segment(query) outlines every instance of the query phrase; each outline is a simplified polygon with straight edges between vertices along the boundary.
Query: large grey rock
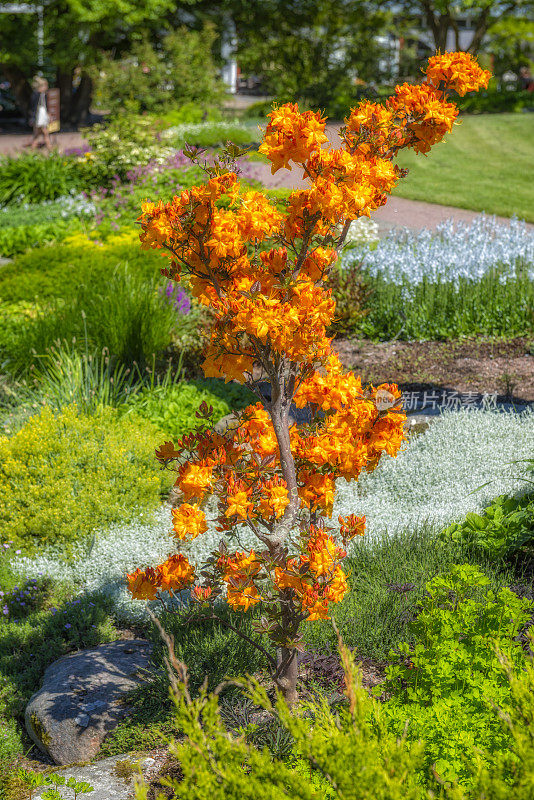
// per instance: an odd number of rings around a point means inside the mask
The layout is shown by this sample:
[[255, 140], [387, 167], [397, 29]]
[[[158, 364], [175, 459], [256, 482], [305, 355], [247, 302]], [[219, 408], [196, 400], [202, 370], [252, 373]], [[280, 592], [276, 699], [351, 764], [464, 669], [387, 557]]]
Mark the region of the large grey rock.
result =
[[[93, 787], [94, 791], [82, 796], [95, 800], [135, 800], [135, 782], [140, 778], [140, 771], [147, 779], [155, 764], [155, 758], [146, 758], [128, 754], [107, 758], [92, 764], [76, 766], [54, 770], [55, 773], [64, 776], [66, 780], [73, 776], [77, 782], [85, 781]], [[58, 787], [63, 798], [72, 798], [72, 790], [64, 787]], [[43, 793], [50, 787], [42, 786], [33, 796], [34, 800], [41, 800]]]
[[51, 757], [56, 764], [63, 765], [88, 761], [96, 755], [104, 738], [128, 713], [128, 707], [124, 704], [125, 693], [135, 688], [143, 679], [141, 671], [147, 669], [152, 648], [148, 640], [132, 639], [113, 642], [66, 656], [56, 661], [45, 671], [42, 688], [30, 699], [25, 712], [26, 727], [31, 738], [42, 751]]

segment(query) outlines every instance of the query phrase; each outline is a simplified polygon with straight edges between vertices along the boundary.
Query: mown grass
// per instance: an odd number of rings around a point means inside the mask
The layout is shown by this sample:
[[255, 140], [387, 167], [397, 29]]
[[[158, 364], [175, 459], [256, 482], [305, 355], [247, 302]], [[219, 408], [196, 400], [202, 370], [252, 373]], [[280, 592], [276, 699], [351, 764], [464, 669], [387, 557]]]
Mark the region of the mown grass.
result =
[[400, 181], [394, 194], [401, 197], [446, 205], [505, 216], [514, 215], [534, 223], [534, 183], [532, 179], [532, 165], [534, 161], [534, 114], [488, 114], [462, 117], [442, 143], [434, 147], [428, 157], [404, 150], [399, 157], [399, 165], [410, 170], [407, 177]]

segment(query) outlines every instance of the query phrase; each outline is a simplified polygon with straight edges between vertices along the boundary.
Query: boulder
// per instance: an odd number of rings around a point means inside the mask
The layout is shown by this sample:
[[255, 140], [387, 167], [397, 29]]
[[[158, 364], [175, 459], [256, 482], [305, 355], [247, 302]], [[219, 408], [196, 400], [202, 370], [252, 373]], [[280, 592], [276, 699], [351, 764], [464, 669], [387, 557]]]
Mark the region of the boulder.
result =
[[66, 656], [51, 664], [45, 671], [42, 688], [30, 699], [25, 712], [26, 727], [29, 735], [39, 748], [57, 764], [62, 765], [89, 761], [96, 755], [104, 739], [129, 712], [125, 699], [125, 694], [138, 686], [143, 679], [142, 670], [148, 669], [152, 646], [147, 640], [132, 639], [113, 642]]

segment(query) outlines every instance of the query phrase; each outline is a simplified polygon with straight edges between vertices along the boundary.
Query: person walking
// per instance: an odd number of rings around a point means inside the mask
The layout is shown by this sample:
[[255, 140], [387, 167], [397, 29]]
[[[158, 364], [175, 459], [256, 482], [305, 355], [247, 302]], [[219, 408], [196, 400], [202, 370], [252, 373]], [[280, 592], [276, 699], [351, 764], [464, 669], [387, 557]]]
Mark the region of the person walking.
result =
[[30, 144], [32, 149], [36, 149], [38, 145], [40, 136], [43, 137], [45, 147], [49, 152], [51, 148], [48, 127], [50, 120], [47, 107], [46, 93], [49, 87], [47, 80], [40, 76], [35, 76], [32, 83], [33, 90], [30, 102], [30, 123], [33, 127], [33, 137]]

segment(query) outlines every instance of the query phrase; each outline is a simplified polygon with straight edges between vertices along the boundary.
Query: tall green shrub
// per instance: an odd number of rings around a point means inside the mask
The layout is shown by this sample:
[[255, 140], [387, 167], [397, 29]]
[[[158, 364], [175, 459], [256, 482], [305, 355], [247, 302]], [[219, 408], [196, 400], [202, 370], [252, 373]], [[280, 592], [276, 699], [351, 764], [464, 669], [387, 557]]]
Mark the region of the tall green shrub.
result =
[[163, 37], [161, 50], [156, 50], [146, 39], [134, 45], [131, 51], [118, 60], [109, 60], [95, 72], [97, 102], [104, 108], [121, 115], [125, 110], [136, 113], [147, 111], [152, 112], [166, 109], [173, 102], [179, 105], [193, 102], [205, 109], [220, 102], [223, 93], [212, 54], [216, 33], [212, 25], [206, 23], [201, 30], [188, 30], [185, 26]]

